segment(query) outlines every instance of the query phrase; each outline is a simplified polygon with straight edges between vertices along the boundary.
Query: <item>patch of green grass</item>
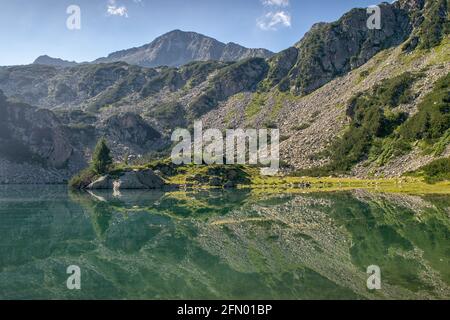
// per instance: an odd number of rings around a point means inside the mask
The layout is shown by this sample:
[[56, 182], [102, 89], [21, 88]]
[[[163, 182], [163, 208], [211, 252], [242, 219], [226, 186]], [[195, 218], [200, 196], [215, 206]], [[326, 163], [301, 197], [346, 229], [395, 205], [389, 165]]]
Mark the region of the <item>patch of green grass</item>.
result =
[[450, 38], [448, 35], [442, 42], [440, 45], [434, 48], [434, 52], [430, 61], [430, 64], [440, 64], [447, 63], [450, 59]]
[[432, 155], [437, 156], [441, 156], [447, 147], [450, 143], [450, 129], [446, 131], [446, 132], [433, 147], [432, 154]]
[[262, 109], [265, 104], [267, 99], [266, 94], [262, 93], [255, 93], [253, 96], [252, 100], [246, 107], [245, 111], [245, 115], [247, 120], [252, 120]]

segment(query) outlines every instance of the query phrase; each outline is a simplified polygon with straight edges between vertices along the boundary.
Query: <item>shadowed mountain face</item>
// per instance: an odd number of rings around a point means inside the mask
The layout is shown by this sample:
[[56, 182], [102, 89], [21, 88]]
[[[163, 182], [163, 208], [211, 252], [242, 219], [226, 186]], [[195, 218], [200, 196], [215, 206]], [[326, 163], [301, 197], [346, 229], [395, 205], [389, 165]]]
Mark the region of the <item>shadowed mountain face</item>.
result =
[[69, 129], [63, 125], [51, 110], [35, 108], [22, 103], [8, 102], [0, 89], [0, 183], [62, 183], [66, 181], [67, 176], [75, 173], [86, 165], [80, 149], [76, 150], [73, 146], [72, 141], [73, 137]]
[[[450, 298], [449, 247], [449, 198], [444, 196], [431, 198], [383, 194], [372, 194], [360, 191], [342, 193], [254, 195], [243, 190], [222, 192], [205, 191], [196, 193], [126, 192], [114, 197], [109, 192], [85, 193], [69, 193], [61, 186], [34, 188], [30, 186], [0, 186], [0, 285], [0, 299], [270, 299], [446, 299]], [[382, 290], [368, 291], [366, 268], [377, 264], [381, 269]], [[81, 290], [68, 290], [66, 268], [74, 264], [81, 268]]]
[[111, 53], [108, 57], [97, 59], [94, 63], [122, 61], [131, 64], [147, 67], [167, 66], [176, 67], [195, 61], [206, 61], [210, 60], [221, 61], [236, 61], [248, 58], [257, 57], [268, 58], [274, 54], [266, 49], [249, 49], [234, 43], [225, 44], [214, 39], [194, 32], [184, 32], [179, 30], [175, 30], [159, 37], [150, 43], [140, 47]]

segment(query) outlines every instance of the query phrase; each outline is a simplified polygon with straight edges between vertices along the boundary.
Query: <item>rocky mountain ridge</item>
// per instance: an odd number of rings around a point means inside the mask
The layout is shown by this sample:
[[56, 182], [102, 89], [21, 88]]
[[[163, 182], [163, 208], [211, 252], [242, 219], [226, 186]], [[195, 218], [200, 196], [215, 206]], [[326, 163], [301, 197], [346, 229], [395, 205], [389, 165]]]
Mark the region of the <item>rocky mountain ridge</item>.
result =
[[[84, 62], [83, 64], [89, 63], [93, 64], [104, 63], [123, 62], [134, 65], [151, 68], [166, 66], [171, 67], [179, 67], [186, 64], [197, 61], [225, 61], [223, 62], [237, 61], [254, 57], [269, 58], [275, 54], [267, 49], [260, 48], [254, 49], [247, 48], [232, 42], [225, 44], [213, 38], [194, 32], [187, 32], [179, 30], [173, 30], [157, 38], [151, 42], [142, 46], [113, 52], [106, 57], [99, 58], [91, 62]], [[45, 65], [64, 68], [77, 66], [78, 63], [42, 55], [35, 60], [33, 64]]]
[[77, 65], [78, 63], [73, 61], [69, 61], [58, 58], [54, 58], [47, 55], [41, 55], [32, 63], [34, 64], [45, 65], [59, 67], [73, 67]]
[[225, 44], [212, 38], [193, 32], [186, 32], [179, 30], [174, 30], [159, 37], [150, 43], [140, 47], [119, 51], [112, 53], [106, 57], [95, 60], [94, 63], [127, 62], [125, 63], [147, 67], [156, 67], [161, 66], [178, 67], [194, 61], [207, 61], [211, 60], [218, 61], [236, 61], [248, 58], [258, 57], [265, 58], [271, 57], [273, 53], [265, 49], [249, 49], [234, 43], [229, 43]]

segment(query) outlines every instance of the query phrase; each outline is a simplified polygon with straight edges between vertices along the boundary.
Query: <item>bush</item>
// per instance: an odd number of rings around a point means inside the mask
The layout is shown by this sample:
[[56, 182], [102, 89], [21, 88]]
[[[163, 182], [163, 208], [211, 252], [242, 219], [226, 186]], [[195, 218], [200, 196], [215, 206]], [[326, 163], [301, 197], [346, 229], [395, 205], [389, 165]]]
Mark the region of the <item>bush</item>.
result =
[[415, 75], [409, 72], [404, 73], [391, 79], [386, 80], [380, 85], [375, 88], [375, 96], [378, 98], [380, 105], [388, 106], [393, 108], [401, 104], [407, 103], [411, 101], [413, 97], [410, 88], [413, 82], [417, 79], [417, 75]]
[[432, 142], [437, 139], [441, 138], [450, 127], [450, 93], [449, 89], [450, 81], [450, 73], [437, 82], [432, 92], [430, 92], [418, 106], [418, 112], [407, 121], [400, 129], [400, 134], [406, 139], [410, 141], [420, 140], [423, 139]]
[[87, 187], [92, 181], [94, 181], [97, 176], [97, 175], [93, 170], [92, 168], [86, 168], [76, 175], [69, 180], [69, 187], [75, 189], [83, 189]]
[[415, 173], [419, 175], [422, 175], [427, 183], [436, 183], [440, 181], [450, 180], [450, 158], [443, 158], [434, 161], [427, 165], [420, 168]]

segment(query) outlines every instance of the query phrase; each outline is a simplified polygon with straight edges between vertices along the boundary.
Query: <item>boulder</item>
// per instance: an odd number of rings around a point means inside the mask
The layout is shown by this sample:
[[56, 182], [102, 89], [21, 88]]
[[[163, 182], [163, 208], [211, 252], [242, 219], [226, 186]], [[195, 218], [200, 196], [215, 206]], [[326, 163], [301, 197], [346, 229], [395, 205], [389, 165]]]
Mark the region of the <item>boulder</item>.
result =
[[106, 175], [101, 177], [90, 184], [88, 185], [87, 189], [91, 190], [98, 189], [112, 189], [113, 187], [113, 181], [110, 177]]
[[164, 180], [154, 173], [153, 170], [147, 169], [149, 170], [135, 171], [127, 171], [125, 172], [117, 178], [112, 177], [107, 175], [100, 178], [90, 184], [87, 189], [141, 189], [158, 189], [163, 188], [165, 184]]
[[120, 178], [120, 189], [158, 189], [162, 188], [165, 184], [164, 180], [154, 173], [154, 171], [150, 169], [146, 169], [148, 170], [127, 172], [122, 176]]

